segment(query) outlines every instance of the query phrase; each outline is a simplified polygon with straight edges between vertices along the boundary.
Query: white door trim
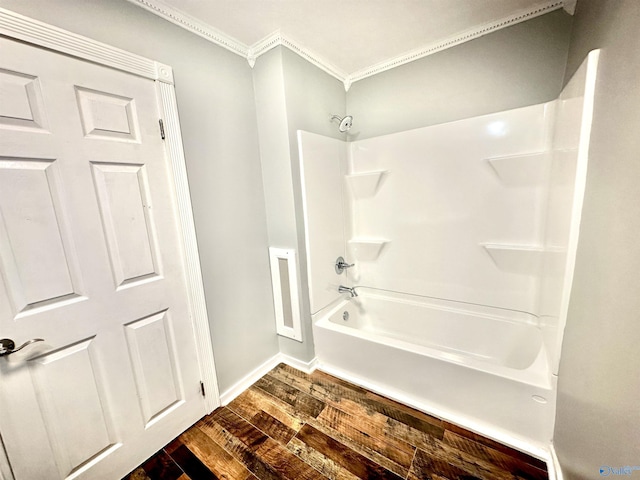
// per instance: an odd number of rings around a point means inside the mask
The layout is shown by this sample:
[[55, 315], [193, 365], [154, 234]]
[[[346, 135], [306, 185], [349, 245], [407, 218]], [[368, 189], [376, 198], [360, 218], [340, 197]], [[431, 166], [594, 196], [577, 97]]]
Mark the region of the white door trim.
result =
[[166, 83], [173, 84], [173, 75], [171, 67], [120, 49], [13, 12], [0, 7], [0, 34], [58, 52], [137, 75], [146, 78]]
[[201, 378], [206, 390], [205, 403], [208, 414], [220, 405], [220, 399], [213, 354], [213, 349], [209, 326], [199, 255], [184, 153], [174, 86], [163, 82], [157, 82], [162, 104], [167, 151], [170, 159], [173, 173], [174, 187], [178, 205], [178, 211], [181, 228], [184, 260], [185, 264], [190, 308], [196, 336], [196, 342], [201, 373]]
[[[201, 377], [206, 391], [205, 403], [208, 413], [220, 405], [220, 401], [200, 264], [183, 147], [171, 67], [160, 63], [16, 13], [0, 7], [0, 34], [28, 43], [156, 81], [164, 119], [167, 152], [171, 165], [180, 224], [183, 255], [187, 278], [187, 284], [192, 322], [194, 326]], [[0, 454], [0, 479], [2, 478], [6, 460]]]

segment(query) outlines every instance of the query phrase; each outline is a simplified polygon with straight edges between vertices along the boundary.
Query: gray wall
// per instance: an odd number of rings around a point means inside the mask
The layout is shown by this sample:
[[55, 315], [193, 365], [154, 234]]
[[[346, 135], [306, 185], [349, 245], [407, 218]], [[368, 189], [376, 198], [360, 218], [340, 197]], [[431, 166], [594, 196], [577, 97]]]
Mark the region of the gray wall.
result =
[[278, 337], [280, 351], [305, 363], [314, 358], [306, 264], [304, 230], [298, 148], [296, 131], [300, 129], [337, 138], [345, 138], [329, 120], [332, 113], [343, 115], [345, 106], [345, 92], [341, 82], [330, 76], [285, 47], [277, 47], [257, 59], [253, 73], [265, 199], [270, 246], [297, 249], [303, 343], [284, 337]]
[[354, 83], [347, 94], [347, 112], [354, 117], [354, 126], [350, 132], [353, 139], [360, 139], [422, 127], [554, 100], [561, 91], [572, 18], [561, 9], [522, 23], [498, 31]]
[[600, 478], [599, 467], [603, 465], [615, 467], [640, 465], [640, 260], [638, 236], [640, 229], [639, 179], [640, 175], [640, 63], [637, 41], [640, 36], [640, 3], [636, 0], [578, 0], [568, 63], [567, 78], [575, 71], [589, 50], [602, 47], [597, 84], [586, 190], [575, 274], [559, 372], [558, 399], [554, 442], [566, 479]]
[[174, 67], [177, 96], [204, 280], [220, 389], [224, 391], [278, 351], [273, 314], [268, 264], [266, 224], [251, 69], [245, 60], [123, 0], [0, 0], [0, 6], [164, 63]]
[[275, 48], [257, 59], [253, 72], [253, 76], [257, 121], [260, 145], [260, 152], [264, 190], [269, 246], [284, 248], [296, 248], [296, 227], [293, 194], [291, 184], [291, 169], [289, 159], [289, 143], [281, 48]]
[[[301, 130], [345, 140], [346, 135], [339, 132], [336, 123], [330, 122], [331, 114], [344, 115], [346, 100], [346, 94], [343, 83], [311, 64], [289, 49], [282, 48], [282, 60], [284, 75], [285, 98], [287, 115], [292, 181], [300, 264], [301, 290], [301, 305], [303, 316], [303, 333], [307, 340], [304, 344], [280, 337], [279, 341], [282, 352], [305, 361], [311, 360], [315, 355], [312, 334], [312, 328], [306, 258], [304, 223], [297, 130]], [[327, 162], [337, 162], [338, 159], [327, 158]], [[326, 268], [333, 268], [330, 264]]]

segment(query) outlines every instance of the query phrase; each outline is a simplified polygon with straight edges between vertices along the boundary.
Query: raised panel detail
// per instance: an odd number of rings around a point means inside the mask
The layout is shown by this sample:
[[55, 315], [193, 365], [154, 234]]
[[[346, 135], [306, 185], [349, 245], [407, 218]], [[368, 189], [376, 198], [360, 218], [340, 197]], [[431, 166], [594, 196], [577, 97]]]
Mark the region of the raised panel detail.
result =
[[77, 297], [73, 279], [76, 272], [71, 238], [65, 225], [63, 211], [59, 196], [60, 183], [56, 162], [48, 159], [25, 159], [0, 157], [0, 183], [5, 186], [0, 190], [0, 256], [15, 314], [39, 307]]
[[138, 125], [135, 107], [135, 103], [133, 99], [109, 93], [92, 90], [76, 86], [76, 94], [85, 137], [93, 137], [107, 139], [131, 141], [139, 142]]
[[141, 408], [145, 421], [149, 425], [169, 411], [182, 403], [181, 382], [178, 373], [174, 348], [173, 336], [170, 323], [170, 318], [166, 310], [135, 321], [125, 325], [127, 342], [132, 362]]
[[42, 96], [38, 78], [30, 75], [0, 69], [0, 128], [39, 130], [45, 130], [46, 124]]
[[94, 341], [93, 337], [36, 358], [29, 361], [29, 370], [39, 393], [38, 400], [45, 425], [61, 476], [65, 478], [85, 470], [104, 458], [121, 445], [115, 441], [111, 420], [103, 394], [104, 390], [92, 351]]
[[159, 272], [153, 220], [149, 201], [148, 188], [145, 167], [141, 165], [110, 163], [92, 163], [93, 175], [101, 212], [104, 229], [109, 249], [116, 285], [122, 287], [157, 276]]

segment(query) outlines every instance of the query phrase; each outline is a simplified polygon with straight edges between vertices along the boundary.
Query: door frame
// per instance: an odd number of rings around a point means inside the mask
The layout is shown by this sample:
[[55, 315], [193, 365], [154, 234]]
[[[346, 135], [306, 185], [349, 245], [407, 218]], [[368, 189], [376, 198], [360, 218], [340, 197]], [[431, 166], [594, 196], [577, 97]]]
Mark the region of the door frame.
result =
[[[155, 81], [165, 133], [165, 146], [172, 173], [173, 187], [177, 203], [182, 255], [185, 268], [189, 308], [195, 336], [201, 380], [207, 393], [204, 400], [208, 414], [220, 405], [220, 400], [207, 311], [190, 194], [175, 92], [172, 67], [166, 65], [16, 13], [0, 7], [0, 35], [125, 72]], [[8, 467], [6, 455], [0, 454], [0, 480]], [[4, 449], [0, 441], [0, 451]]]

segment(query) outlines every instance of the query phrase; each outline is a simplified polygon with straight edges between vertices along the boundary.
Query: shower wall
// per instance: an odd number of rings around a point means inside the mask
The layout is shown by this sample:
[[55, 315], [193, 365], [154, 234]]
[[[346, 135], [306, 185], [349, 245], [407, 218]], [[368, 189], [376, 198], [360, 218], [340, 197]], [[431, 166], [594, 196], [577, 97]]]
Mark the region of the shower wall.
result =
[[566, 85], [555, 104], [555, 114], [552, 143], [549, 155], [550, 166], [543, 247], [544, 253], [541, 266], [538, 301], [539, 322], [544, 336], [552, 372], [558, 374], [561, 346], [568, 311], [574, 271], [587, 170], [593, 103], [597, 70], [600, 52], [596, 50], [591, 52]]
[[334, 267], [338, 256], [346, 257], [346, 226], [349, 222], [349, 207], [344, 193], [343, 180], [347, 172], [347, 144], [343, 141], [303, 131], [297, 131], [298, 139], [302, 185], [302, 202], [304, 217], [310, 306], [310, 313], [314, 314], [338, 298], [338, 287], [341, 283], [347, 285], [346, 274], [337, 275]]
[[359, 141], [351, 143], [351, 170], [347, 179], [350, 189], [353, 218], [348, 260], [357, 262], [352, 281], [357, 285], [536, 313], [536, 288], [544, 226], [547, 189], [549, 127], [554, 105], [543, 104]]

